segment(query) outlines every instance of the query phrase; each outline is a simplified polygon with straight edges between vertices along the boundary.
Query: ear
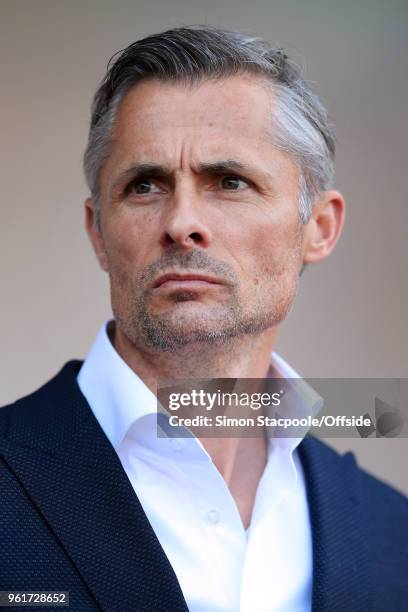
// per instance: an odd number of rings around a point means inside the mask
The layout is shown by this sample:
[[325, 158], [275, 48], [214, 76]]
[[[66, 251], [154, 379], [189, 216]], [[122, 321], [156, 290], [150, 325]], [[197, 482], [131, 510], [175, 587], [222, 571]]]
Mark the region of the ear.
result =
[[304, 264], [309, 263], [314, 263], [323, 260], [331, 254], [341, 234], [345, 218], [345, 201], [341, 194], [335, 190], [330, 190], [325, 192], [313, 205], [311, 218], [304, 228], [303, 259]]
[[105, 249], [104, 240], [100, 229], [96, 227], [95, 220], [95, 210], [92, 198], [88, 198], [85, 202], [85, 216], [86, 230], [100, 265], [105, 272], [109, 270], [108, 261]]

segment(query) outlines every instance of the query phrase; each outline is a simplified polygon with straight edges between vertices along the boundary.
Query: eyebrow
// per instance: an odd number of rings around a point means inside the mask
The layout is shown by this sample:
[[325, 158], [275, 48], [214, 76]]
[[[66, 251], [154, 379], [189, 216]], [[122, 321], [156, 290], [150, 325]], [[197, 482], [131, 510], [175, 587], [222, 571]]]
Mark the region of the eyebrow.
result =
[[[110, 190], [111, 194], [124, 182], [131, 180], [136, 180], [148, 176], [159, 178], [169, 178], [173, 172], [168, 167], [152, 163], [136, 163], [118, 174]], [[230, 159], [218, 160], [211, 162], [200, 163], [193, 171], [199, 174], [212, 174], [219, 175], [238, 172], [244, 172], [250, 175], [260, 174], [255, 168], [236, 160]]]
[[207, 163], [202, 163], [197, 166], [196, 172], [204, 174], [204, 173], [208, 173], [221, 174], [231, 172], [239, 172], [241, 171], [254, 173], [255, 169], [251, 168], [251, 167], [236, 160], [230, 159], [225, 160], [221, 160]]

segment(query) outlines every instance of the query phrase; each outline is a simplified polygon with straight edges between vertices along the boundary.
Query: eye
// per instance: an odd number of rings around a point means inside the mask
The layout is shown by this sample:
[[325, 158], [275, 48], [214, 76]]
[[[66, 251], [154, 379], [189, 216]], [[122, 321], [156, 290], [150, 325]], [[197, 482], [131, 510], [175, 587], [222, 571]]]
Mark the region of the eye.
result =
[[240, 190], [244, 188], [248, 187], [248, 182], [238, 176], [230, 175], [231, 176], [226, 176], [222, 178], [221, 182], [222, 188], [227, 190], [234, 191]]
[[143, 195], [155, 193], [159, 193], [160, 191], [159, 187], [152, 180], [148, 179], [139, 179], [131, 182], [127, 188], [127, 193], [135, 195]]

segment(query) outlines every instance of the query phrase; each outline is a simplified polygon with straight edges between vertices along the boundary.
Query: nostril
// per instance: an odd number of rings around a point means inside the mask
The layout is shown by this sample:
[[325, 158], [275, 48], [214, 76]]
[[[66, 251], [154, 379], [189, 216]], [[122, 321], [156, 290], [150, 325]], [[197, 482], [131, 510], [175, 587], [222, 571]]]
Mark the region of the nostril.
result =
[[171, 245], [175, 243], [176, 242], [169, 233], [166, 233], [164, 237], [164, 241], [163, 241], [165, 246]]
[[168, 231], [163, 233], [162, 237], [160, 242], [163, 247], [169, 247], [175, 244], [187, 248], [191, 248], [198, 245], [203, 246], [206, 241], [206, 237], [205, 234], [199, 231], [195, 231], [190, 233], [186, 232], [178, 232]]
[[199, 233], [195, 232], [194, 232], [190, 234], [189, 237], [196, 242], [200, 242], [202, 241], [202, 237]]

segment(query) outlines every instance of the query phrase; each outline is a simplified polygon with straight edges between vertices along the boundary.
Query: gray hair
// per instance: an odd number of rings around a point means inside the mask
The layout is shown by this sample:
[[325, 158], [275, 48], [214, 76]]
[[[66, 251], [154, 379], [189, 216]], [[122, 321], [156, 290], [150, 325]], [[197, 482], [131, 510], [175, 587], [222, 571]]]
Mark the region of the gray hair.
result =
[[241, 33], [204, 26], [189, 26], [173, 29], [150, 36], [135, 42], [113, 56], [108, 65], [107, 72], [94, 96], [88, 142], [84, 156], [84, 172], [95, 206], [95, 225], [100, 228], [100, 206], [99, 181], [101, 168], [109, 153], [113, 128], [118, 107], [128, 91], [142, 80], [154, 78], [163, 81], [195, 83], [207, 79], [217, 79], [244, 73], [259, 75], [271, 84], [277, 102], [273, 117], [274, 127], [272, 136], [274, 145], [279, 149], [290, 154], [300, 168], [299, 213], [302, 222], [307, 223], [310, 218], [313, 203], [321, 192], [330, 188], [334, 173], [335, 138], [333, 126], [329, 124], [326, 110], [308, 83], [302, 78], [299, 67], [290, 60], [282, 48], [271, 46], [261, 38], [248, 36]]

